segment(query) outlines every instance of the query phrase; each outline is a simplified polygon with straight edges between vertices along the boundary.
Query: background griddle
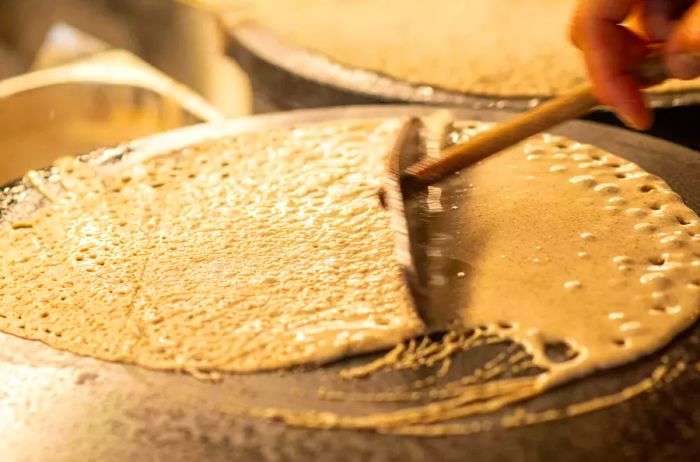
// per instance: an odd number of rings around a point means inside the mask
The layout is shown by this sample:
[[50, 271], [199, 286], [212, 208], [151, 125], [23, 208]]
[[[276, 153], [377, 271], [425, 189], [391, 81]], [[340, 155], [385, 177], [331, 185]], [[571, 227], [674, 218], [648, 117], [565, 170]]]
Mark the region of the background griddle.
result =
[[[321, 368], [242, 375], [226, 374], [223, 383], [201, 382], [186, 374], [153, 371], [133, 366], [99, 361], [55, 350], [42, 344], [0, 333], [0, 452], [4, 461], [83, 460], [264, 460], [355, 460], [378, 461], [401, 460], [540, 461], [699, 460], [700, 446], [700, 373], [695, 366], [700, 360], [700, 328], [696, 325], [659, 353], [630, 364], [569, 383], [527, 403], [527, 409], [543, 409], [618, 390], [642, 378], [657, 365], [662, 354], [688, 363], [690, 369], [672, 383], [611, 408], [579, 417], [527, 427], [440, 438], [397, 437], [357, 431], [292, 428], [279, 423], [236, 417], [229, 409], [237, 404], [255, 405], [276, 403], [277, 407], [304, 407], [308, 401], [303, 393], [314, 393], [318, 386], [345, 387], [336, 372], [358, 358]], [[385, 106], [304, 111], [248, 118], [219, 124], [186, 128], [87, 156], [85, 160], [110, 169], [209, 138], [246, 131], [345, 118], [367, 118], [427, 114], [431, 108]], [[555, 131], [578, 141], [591, 143], [631, 160], [665, 179], [695, 211], [700, 211], [700, 155], [682, 147], [626, 131], [585, 122], [572, 122]], [[25, 184], [17, 183], [0, 193], [0, 220], [16, 214], [26, 214], [41, 206], [41, 197]], [[368, 388], [415, 379], [420, 372], [376, 376], [371, 383], [354, 382], [354, 386]], [[460, 119], [495, 121], [505, 119], [506, 114], [487, 111], [456, 110]], [[457, 359], [454, 369], [469, 368], [494, 351], [480, 350]], [[377, 405], [340, 404], [346, 412], [364, 413], [378, 409]]]
[[[465, 93], [424, 85], [416, 85], [374, 72], [348, 67], [282, 40], [266, 29], [248, 23], [240, 24], [235, 23], [228, 26], [228, 51], [251, 77], [255, 112], [260, 113], [290, 109], [331, 107], [343, 105], [413, 103], [477, 109], [489, 109], [522, 111], [544, 102], [550, 95], [501, 97], [475, 93]], [[697, 122], [700, 118], [700, 89], [649, 95], [649, 101], [652, 106], [659, 109], [656, 122], [649, 134], [681, 144], [700, 151], [700, 139], [697, 135]], [[616, 126], [623, 126], [615, 116], [606, 110], [594, 111], [588, 119]]]

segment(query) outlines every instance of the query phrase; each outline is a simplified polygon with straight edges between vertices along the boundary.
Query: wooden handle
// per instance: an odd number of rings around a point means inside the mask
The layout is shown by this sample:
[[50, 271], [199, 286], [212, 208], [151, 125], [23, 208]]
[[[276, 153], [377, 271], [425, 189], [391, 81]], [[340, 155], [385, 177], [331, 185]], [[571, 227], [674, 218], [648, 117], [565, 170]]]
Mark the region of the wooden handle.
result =
[[[410, 167], [404, 172], [403, 179], [419, 186], [431, 185], [455, 172], [540, 132], [566, 121], [582, 116], [599, 104], [589, 85], [571, 93], [551, 100], [502, 124], [476, 135], [463, 144], [454, 145], [445, 149], [439, 159], [426, 159]], [[630, 70], [641, 86], [650, 86], [660, 83], [667, 78], [661, 54], [654, 53]]]
[[465, 143], [451, 146], [444, 150], [441, 159], [426, 159], [411, 166], [404, 173], [405, 178], [423, 185], [430, 185], [463, 168], [558, 124], [584, 115], [597, 105], [599, 101], [592, 95], [591, 87], [587, 86], [567, 95], [553, 99], [529, 111], [517, 116], [504, 124], [498, 125], [471, 138]]

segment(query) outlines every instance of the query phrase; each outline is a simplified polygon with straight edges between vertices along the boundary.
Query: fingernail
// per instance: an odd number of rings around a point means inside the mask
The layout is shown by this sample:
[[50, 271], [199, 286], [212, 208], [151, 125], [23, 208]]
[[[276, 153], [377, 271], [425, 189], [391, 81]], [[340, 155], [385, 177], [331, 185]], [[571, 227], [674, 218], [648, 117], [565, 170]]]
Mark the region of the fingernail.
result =
[[617, 110], [616, 109], [615, 113], [620, 120], [628, 127], [632, 129], [639, 130], [639, 126], [636, 120], [632, 117], [631, 117], [623, 111]]
[[632, 129], [637, 130], [641, 130], [644, 128], [634, 120], [623, 114], [618, 114], [618, 116], [626, 126]]
[[700, 76], [700, 57], [689, 53], [679, 53], [671, 55], [667, 58], [667, 65], [669, 73], [673, 77], [688, 80]]
[[629, 128], [635, 130], [646, 130], [650, 127], [653, 120], [649, 120], [649, 118], [643, 115], [639, 115], [631, 114], [626, 111], [617, 110], [615, 112], [618, 118]]

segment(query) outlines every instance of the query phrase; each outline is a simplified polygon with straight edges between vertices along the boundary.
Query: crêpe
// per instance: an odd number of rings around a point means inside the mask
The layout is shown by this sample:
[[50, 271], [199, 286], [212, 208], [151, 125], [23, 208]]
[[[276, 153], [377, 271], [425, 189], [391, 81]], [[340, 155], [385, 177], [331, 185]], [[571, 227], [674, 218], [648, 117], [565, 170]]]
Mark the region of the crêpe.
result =
[[419, 332], [421, 324], [415, 316], [400, 271], [392, 257], [392, 235], [386, 215], [376, 197], [384, 170], [384, 141], [391, 132], [372, 124], [344, 124], [249, 134], [177, 152], [140, 164], [102, 183], [88, 168], [69, 160], [58, 166], [69, 193], [41, 212], [29, 228], [25, 222], [1, 232], [0, 326], [3, 330], [81, 354], [166, 369], [246, 371], [291, 366], [389, 346]]
[[[118, 175], [102, 176], [78, 161], [64, 161], [57, 167], [66, 191], [31, 219], [5, 226], [0, 236], [0, 330], [84, 355], [163, 369], [249, 371], [323, 361], [390, 346], [423, 330], [394, 256], [388, 216], [377, 201], [387, 150], [399, 127], [398, 120], [339, 122], [247, 133], [172, 152], [122, 169]], [[537, 389], [579, 374], [629, 361], [660, 347], [697, 319], [700, 299], [700, 230], [697, 216], [664, 181], [611, 154], [561, 138], [543, 135], [482, 161], [428, 194], [432, 238], [430, 260], [434, 308], [466, 329], [476, 327], [523, 344], [539, 367], [547, 370]], [[489, 125], [478, 123], [463, 125], [451, 138], [464, 139]]]
[[[285, 41], [325, 56], [333, 61], [350, 67], [374, 71], [403, 81], [463, 92], [502, 96], [547, 96], [565, 92], [586, 81], [585, 69], [579, 52], [568, 41], [568, 25], [578, 0], [373, 0], [369, 1], [325, 0], [237, 0], [233, 9], [245, 20], [251, 20], [275, 33]], [[700, 80], [687, 81], [670, 81], [654, 89], [657, 93], [699, 88]]]

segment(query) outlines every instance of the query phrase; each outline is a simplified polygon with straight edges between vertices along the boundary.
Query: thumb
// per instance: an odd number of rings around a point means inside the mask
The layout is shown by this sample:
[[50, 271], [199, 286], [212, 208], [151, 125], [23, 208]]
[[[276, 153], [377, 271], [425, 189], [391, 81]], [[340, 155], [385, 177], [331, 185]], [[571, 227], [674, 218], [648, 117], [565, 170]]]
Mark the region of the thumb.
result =
[[700, 76], [700, 2], [696, 2], [691, 8], [687, 10], [678, 24], [671, 34], [665, 46], [665, 63], [669, 73], [673, 77], [683, 79], [691, 79]]
[[680, 21], [691, 6], [697, 2], [694, 0], [647, 0], [637, 5], [629, 19], [630, 26], [641, 35], [650, 42], [666, 42], [677, 27]]

